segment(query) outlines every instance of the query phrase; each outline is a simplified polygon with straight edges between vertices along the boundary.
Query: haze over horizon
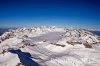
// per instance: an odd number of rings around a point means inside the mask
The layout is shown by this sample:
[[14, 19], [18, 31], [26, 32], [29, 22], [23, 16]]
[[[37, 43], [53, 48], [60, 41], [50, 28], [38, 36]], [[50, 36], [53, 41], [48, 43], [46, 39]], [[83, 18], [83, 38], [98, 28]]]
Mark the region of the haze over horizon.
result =
[[23, 27], [40, 26], [66, 26], [71, 27], [69, 26], [73, 27], [88, 28], [100, 28], [100, 1], [98, 0], [0, 0], [0, 28], [15, 27]]

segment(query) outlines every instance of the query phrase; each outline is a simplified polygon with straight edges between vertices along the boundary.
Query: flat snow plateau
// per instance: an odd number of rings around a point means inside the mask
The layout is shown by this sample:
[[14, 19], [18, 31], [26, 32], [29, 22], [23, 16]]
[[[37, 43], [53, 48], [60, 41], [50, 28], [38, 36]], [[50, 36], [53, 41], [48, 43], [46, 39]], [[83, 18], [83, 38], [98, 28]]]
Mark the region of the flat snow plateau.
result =
[[79, 29], [67, 28], [61, 27], [57, 27], [53, 26], [49, 27], [42, 26], [42, 27], [23, 28], [18, 29], [9, 31], [10, 32], [6, 32], [1, 36], [0, 37], [0, 66], [100, 66], [100, 36], [95, 35], [87, 30]]

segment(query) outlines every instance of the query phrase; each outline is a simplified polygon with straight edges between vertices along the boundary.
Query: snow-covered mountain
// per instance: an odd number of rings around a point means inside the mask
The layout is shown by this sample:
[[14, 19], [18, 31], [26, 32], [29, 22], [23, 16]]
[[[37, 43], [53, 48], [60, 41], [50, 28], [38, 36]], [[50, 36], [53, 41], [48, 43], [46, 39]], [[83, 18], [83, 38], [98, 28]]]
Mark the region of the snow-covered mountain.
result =
[[[42, 27], [23, 28], [18, 29], [14, 30], [9, 31], [11, 32], [6, 32], [1, 36], [0, 37], [0, 66], [33, 66], [35, 66], [31, 64], [32, 62], [28, 60], [32, 60], [37, 63], [41, 66], [100, 66], [100, 36], [95, 35], [92, 33], [86, 30], [80, 29], [71, 28], [57, 27], [53, 26], [49, 27], [45, 26], [40, 26]], [[24, 55], [28, 54], [27, 53], [31, 55], [31, 57], [30, 57]], [[22, 56], [25, 56], [23, 57], [25, 61], [22, 60]], [[24, 64], [24, 62], [27, 62], [27, 64]]]

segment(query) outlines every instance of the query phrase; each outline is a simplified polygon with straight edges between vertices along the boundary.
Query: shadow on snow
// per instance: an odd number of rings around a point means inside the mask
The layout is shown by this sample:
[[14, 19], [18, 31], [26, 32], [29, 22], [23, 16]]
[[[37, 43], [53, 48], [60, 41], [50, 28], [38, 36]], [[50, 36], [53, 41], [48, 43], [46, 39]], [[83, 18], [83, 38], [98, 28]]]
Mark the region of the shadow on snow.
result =
[[32, 58], [30, 54], [26, 52], [22, 52], [21, 50], [8, 50], [12, 53], [17, 54], [20, 60], [20, 62], [26, 66], [41, 66], [30, 58]]

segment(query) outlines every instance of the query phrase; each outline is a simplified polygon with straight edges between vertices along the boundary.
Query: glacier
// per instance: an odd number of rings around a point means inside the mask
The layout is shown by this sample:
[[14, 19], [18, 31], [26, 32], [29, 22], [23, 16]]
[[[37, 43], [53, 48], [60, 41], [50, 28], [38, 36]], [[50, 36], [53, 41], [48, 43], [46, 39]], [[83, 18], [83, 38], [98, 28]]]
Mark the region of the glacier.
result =
[[[9, 31], [10, 32], [5, 32], [4, 34], [0, 36], [0, 66], [32, 66], [30, 62], [26, 59], [26, 56], [24, 57], [27, 53], [30, 54], [31, 57], [27, 57], [28, 58], [32, 61], [36, 63], [40, 66], [100, 66], [100, 36], [98, 36], [94, 34], [89, 31], [84, 29], [72, 28], [59, 27], [53, 26], [41, 26], [39, 27], [25, 28], [21, 28]], [[28, 65], [27, 65], [23, 62], [21, 60], [19, 52], [23, 55], [24, 61], [28, 61], [26, 63], [30, 64]], [[16, 53], [11, 52], [11, 51], [15, 51]], [[21, 50], [19, 51], [17, 53], [17, 50]], [[23, 53], [25, 54], [22, 54]]]

